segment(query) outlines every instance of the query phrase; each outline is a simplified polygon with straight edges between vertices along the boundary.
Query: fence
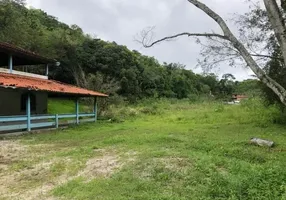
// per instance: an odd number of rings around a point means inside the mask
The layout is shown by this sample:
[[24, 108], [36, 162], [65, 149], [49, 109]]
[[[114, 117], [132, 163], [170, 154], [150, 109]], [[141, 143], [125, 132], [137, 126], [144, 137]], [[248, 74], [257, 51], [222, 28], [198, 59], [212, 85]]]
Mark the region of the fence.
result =
[[[94, 122], [98, 119], [97, 118], [96, 112], [92, 113], [80, 114], [67, 114], [45, 115], [35, 115], [27, 116], [29, 115], [19, 116], [0, 116], [0, 132], [9, 131], [7, 132], [20, 131], [26, 130], [29, 131], [32, 129], [47, 128], [57, 128], [61, 125], [72, 124], [77, 124], [85, 122]], [[63, 123], [60, 122], [64, 119], [74, 119], [74, 120]]]

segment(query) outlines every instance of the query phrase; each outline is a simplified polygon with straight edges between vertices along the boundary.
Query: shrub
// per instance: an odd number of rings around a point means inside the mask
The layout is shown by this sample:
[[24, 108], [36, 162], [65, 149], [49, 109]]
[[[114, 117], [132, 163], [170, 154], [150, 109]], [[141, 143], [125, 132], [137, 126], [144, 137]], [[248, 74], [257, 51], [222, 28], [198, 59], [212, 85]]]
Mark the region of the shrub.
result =
[[124, 111], [122, 114], [123, 117], [134, 117], [138, 115], [139, 114], [138, 110], [137, 110], [134, 108], [127, 107], [123, 109]]
[[152, 108], [153, 107], [144, 107], [140, 109], [140, 112], [144, 114], [150, 115], [154, 115], [157, 114], [157, 110]]
[[256, 98], [251, 98], [249, 99], [241, 102], [242, 109], [246, 109], [249, 113], [248, 117], [252, 117], [252, 121], [257, 122], [259, 126], [266, 127], [270, 124], [273, 123], [280, 123], [286, 124], [286, 120], [282, 117], [286, 115], [285, 114], [281, 112], [278, 105], [274, 104], [273, 105], [265, 106], [265, 105], [262, 99]]
[[188, 98], [191, 103], [196, 102], [200, 101], [199, 100], [199, 96], [198, 95], [192, 94], [191, 96], [190, 94]]

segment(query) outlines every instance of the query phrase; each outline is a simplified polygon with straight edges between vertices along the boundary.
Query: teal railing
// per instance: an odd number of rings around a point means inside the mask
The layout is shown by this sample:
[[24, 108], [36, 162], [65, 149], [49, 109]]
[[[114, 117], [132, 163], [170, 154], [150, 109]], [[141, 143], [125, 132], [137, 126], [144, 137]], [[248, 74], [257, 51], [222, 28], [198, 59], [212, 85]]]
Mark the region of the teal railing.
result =
[[[19, 131], [35, 129], [44, 128], [57, 128], [61, 125], [73, 124], [77, 124], [85, 122], [95, 122], [97, 119], [96, 113], [85, 113], [81, 114], [67, 114], [45, 115], [31, 115], [29, 120], [27, 116], [0, 116], [0, 132], [7, 131]], [[63, 118], [64, 119], [73, 119], [75, 120], [70, 120], [66, 122], [62, 123]]]

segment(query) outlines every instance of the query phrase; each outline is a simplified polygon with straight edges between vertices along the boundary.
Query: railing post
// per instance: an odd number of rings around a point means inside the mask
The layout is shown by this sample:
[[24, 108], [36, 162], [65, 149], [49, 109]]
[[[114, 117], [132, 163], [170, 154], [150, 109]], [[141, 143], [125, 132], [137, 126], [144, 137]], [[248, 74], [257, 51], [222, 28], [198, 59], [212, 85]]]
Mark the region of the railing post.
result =
[[50, 75], [49, 74], [49, 65], [47, 63], [46, 68], [46, 76]]
[[31, 131], [31, 104], [30, 93], [28, 93], [26, 101], [26, 108], [27, 122], [27, 131]]
[[12, 73], [13, 73], [13, 57], [11, 54], [9, 57], [9, 72]]
[[76, 98], [76, 124], [79, 124], [79, 98]]
[[93, 110], [94, 114], [94, 120], [96, 123], [97, 119], [97, 97], [94, 97], [94, 106]]
[[56, 127], [58, 130], [59, 126], [59, 121], [58, 114], [55, 115], [55, 121]]

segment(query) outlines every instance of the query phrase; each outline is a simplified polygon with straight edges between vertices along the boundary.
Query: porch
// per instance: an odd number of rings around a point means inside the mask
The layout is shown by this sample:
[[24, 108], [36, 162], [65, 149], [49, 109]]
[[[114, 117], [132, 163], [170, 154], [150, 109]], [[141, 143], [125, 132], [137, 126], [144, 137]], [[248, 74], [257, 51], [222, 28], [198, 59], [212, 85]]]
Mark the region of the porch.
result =
[[31, 131], [43, 129], [58, 128], [63, 126], [67, 126], [73, 124], [79, 124], [89, 122], [97, 122], [97, 97], [93, 97], [93, 111], [86, 113], [80, 113], [80, 97], [74, 99], [75, 104], [74, 109], [74, 113], [52, 114], [32, 114], [31, 109], [31, 95], [28, 94], [26, 101], [26, 115], [20, 115], [0, 116], [0, 134], [3, 133]]

